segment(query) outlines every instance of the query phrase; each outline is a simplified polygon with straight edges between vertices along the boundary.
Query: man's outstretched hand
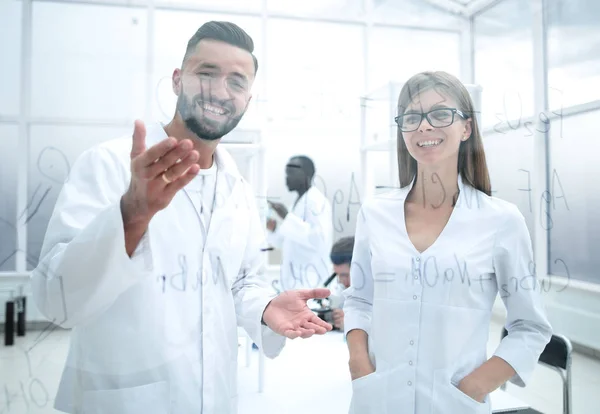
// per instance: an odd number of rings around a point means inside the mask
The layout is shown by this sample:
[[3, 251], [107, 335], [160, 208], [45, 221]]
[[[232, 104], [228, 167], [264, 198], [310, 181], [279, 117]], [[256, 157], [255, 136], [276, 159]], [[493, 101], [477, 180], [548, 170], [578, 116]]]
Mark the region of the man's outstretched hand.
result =
[[332, 329], [332, 326], [321, 319], [308, 308], [307, 301], [311, 299], [323, 299], [329, 297], [331, 294], [330, 290], [325, 288], [315, 288], [317, 289], [297, 290], [287, 291], [279, 295], [268, 304], [263, 314], [263, 321], [275, 332], [288, 338], [293, 339], [298, 337], [307, 338], [315, 334], [324, 334]]

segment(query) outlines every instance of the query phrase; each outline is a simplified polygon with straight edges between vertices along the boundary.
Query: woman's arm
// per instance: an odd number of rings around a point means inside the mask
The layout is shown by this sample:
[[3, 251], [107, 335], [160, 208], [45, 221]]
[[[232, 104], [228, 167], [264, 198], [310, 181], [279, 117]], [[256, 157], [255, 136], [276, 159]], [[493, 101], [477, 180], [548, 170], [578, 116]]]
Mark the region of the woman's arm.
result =
[[461, 381], [459, 387], [476, 399], [480, 400], [506, 382], [510, 381], [522, 387], [526, 385], [536, 366], [540, 356], [552, 335], [552, 329], [547, 319], [540, 293], [540, 285], [536, 275], [530, 236], [523, 216], [515, 206], [511, 205], [505, 222], [499, 226], [494, 248], [494, 269], [499, 290], [507, 311], [506, 328], [509, 334], [503, 338], [493, 357]]
[[355, 241], [350, 271], [351, 286], [344, 293], [345, 298], [344, 307], [344, 329], [346, 334], [350, 357], [349, 363], [353, 380], [373, 372], [374, 368], [369, 357], [368, 338], [371, 328], [371, 323], [373, 296], [373, 280], [370, 261], [371, 257], [368, 239], [368, 233], [365, 223], [364, 204], [358, 215], [355, 234]]

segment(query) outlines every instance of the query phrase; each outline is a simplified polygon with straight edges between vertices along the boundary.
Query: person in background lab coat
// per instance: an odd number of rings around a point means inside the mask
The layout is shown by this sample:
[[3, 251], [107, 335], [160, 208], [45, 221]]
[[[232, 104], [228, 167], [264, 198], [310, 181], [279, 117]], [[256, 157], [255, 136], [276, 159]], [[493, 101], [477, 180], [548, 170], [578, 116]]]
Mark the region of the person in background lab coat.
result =
[[267, 227], [270, 232], [268, 240], [270, 245], [282, 250], [282, 259], [279, 284], [282, 291], [301, 288], [314, 288], [323, 284], [330, 274], [329, 252], [332, 244], [333, 235], [332, 212], [331, 205], [324, 195], [315, 187], [311, 185], [315, 172], [314, 162], [310, 158], [301, 155], [290, 158], [286, 166], [286, 184], [289, 190], [299, 194], [290, 214], [283, 204], [269, 201], [270, 208], [278, 215], [282, 222], [278, 225], [277, 221], [271, 218], [267, 220]]
[[337, 284], [331, 288], [332, 294], [330, 297], [330, 305], [333, 309], [333, 327], [344, 332], [344, 315], [343, 308], [344, 300], [343, 291], [349, 288], [351, 283], [350, 274], [350, 268], [352, 260], [352, 254], [354, 246], [354, 236], [340, 238], [332, 247], [330, 257], [333, 264], [334, 275], [337, 279]]
[[[491, 188], [482, 141], [469, 92], [455, 77], [443, 72], [424, 72], [416, 75], [406, 82], [399, 96], [397, 117], [400, 188], [369, 199], [362, 204], [357, 220], [350, 287], [345, 293], [345, 329], [349, 351], [353, 393], [350, 412], [364, 414], [489, 414], [491, 410], [489, 394], [508, 381], [524, 387], [531, 377], [540, 355], [551, 338], [552, 330], [545, 314], [534, 272], [531, 241], [524, 218], [515, 205], [491, 196]], [[489, 360], [486, 353], [492, 306], [499, 291], [507, 311], [507, 334]]]
[[237, 125], [246, 110], [257, 68], [252, 40], [241, 28], [229, 22], [208, 22], [189, 41], [181, 68], [173, 71], [173, 89], [178, 98], [175, 116], [168, 125], [135, 123], [133, 137], [108, 141], [86, 151], [77, 159], [59, 197], [49, 223], [39, 264], [32, 274], [33, 297], [42, 313], [56, 324], [73, 329], [69, 353], [54, 406], [62, 412], [92, 414], [158, 414], [177, 413], [232, 414], [237, 411], [237, 324], [243, 327], [268, 357], [276, 357], [287, 339], [322, 334], [332, 329], [305, 306], [308, 299], [328, 297], [328, 289], [290, 291], [277, 296], [263, 277], [265, 237], [252, 189], [240, 174], [232, 157], [217, 143]]

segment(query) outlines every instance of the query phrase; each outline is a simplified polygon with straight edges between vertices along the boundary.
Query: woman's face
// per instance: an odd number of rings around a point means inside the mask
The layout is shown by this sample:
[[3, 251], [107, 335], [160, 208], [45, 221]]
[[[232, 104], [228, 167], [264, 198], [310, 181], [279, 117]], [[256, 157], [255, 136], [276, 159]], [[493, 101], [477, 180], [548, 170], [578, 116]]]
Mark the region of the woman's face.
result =
[[[409, 104], [401, 119], [404, 129], [413, 130], [409, 132], [402, 132], [405, 143], [410, 154], [421, 165], [436, 165], [447, 161], [458, 162], [458, 154], [460, 143], [471, 136], [471, 121], [463, 119], [460, 115], [446, 109], [453, 108], [460, 110], [456, 101], [450, 97], [441, 94], [432, 89], [421, 93]], [[431, 122], [420, 114], [436, 110], [428, 115]]]

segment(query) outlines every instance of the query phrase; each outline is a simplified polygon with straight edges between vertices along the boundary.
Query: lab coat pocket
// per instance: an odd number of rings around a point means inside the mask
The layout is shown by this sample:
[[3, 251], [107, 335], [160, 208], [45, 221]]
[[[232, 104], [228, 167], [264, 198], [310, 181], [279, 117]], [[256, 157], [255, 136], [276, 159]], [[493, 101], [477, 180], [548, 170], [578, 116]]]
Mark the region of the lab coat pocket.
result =
[[385, 386], [382, 385], [383, 378], [377, 371], [373, 373], [352, 381], [352, 391], [353, 393], [350, 405], [349, 414], [386, 414], [387, 411], [385, 407], [384, 392]]
[[458, 389], [458, 385], [456, 381], [452, 380], [449, 370], [437, 370], [434, 374], [434, 382], [431, 414], [487, 414], [491, 413], [491, 408], [487, 396], [483, 403], [478, 402]]
[[169, 405], [169, 387], [167, 382], [163, 381], [145, 385], [128, 388], [109, 390], [88, 391], [83, 393], [82, 408], [82, 414], [136, 414], [140, 413], [149, 414], [170, 414]]

